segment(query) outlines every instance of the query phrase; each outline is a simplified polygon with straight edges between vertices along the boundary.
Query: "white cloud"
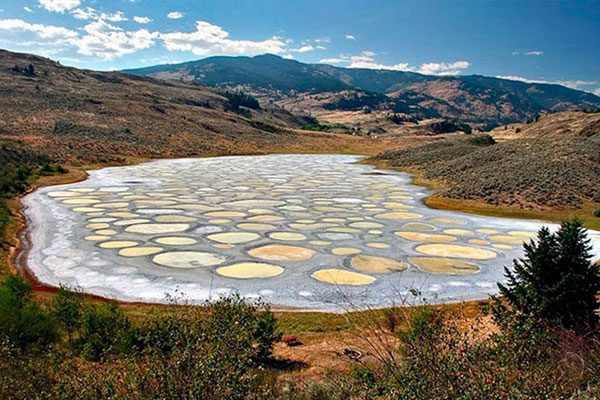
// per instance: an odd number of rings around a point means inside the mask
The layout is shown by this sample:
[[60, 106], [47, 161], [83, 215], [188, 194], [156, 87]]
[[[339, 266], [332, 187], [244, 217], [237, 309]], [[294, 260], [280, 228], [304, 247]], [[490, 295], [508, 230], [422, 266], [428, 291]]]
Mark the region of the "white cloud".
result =
[[115, 59], [124, 55], [133, 53], [139, 50], [151, 47], [155, 43], [155, 39], [160, 35], [156, 32], [151, 32], [145, 29], [133, 31], [124, 31], [123, 29], [108, 23], [102, 19], [87, 24], [83, 29], [85, 33], [82, 37], [71, 41], [78, 49], [77, 52], [83, 55], [94, 56], [106, 61]]
[[289, 54], [284, 54], [282, 57], [282, 58], [287, 59], [293, 59], [293, 55]]
[[0, 21], [0, 42], [6, 46], [16, 47], [30, 50], [34, 49], [41, 54], [46, 55], [54, 54], [64, 49], [70, 45], [70, 41], [78, 36], [77, 32], [61, 27], [49, 25], [37, 24], [32, 24], [19, 19], [5, 19]]
[[125, 17], [123, 12], [119, 11], [116, 12], [112, 14], [108, 14], [102, 13], [99, 18], [105, 20], [112, 22], [117, 22], [128, 21], [128, 18]]
[[33, 10], [29, 7], [25, 6], [24, 9], [26, 12], [33, 13]]
[[[306, 44], [298, 48], [288, 50], [292, 52], [303, 53], [315, 50], [315, 48], [313, 45], [309, 44]], [[321, 45], [320, 47], [322, 47]]]
[[348, 59], [344, 58], [324, 58], [320, 60], [319, 63], [328, 64], [336, 64], [347, 63], [348, 61]]
[[593, 93], [594, 94], [597, 96], [600, 96], [600, 87], [599, 87], [595, 89]]
[[440, 63], [425, 63], [421, 65], [417, 72], [424, 74], [433, 75], [457, 75], [470, 66], [470, 63], [466, 61], [455, 61], [457, 62], [447, 63], [444, 62]]
[[437, 62], [424, 63], [419, 67], [412, 66], [408, 63], [400, 63], [389, 65], [376, 62], [374, 57], [377, 53], [370, 51], [364, 51], [359, 55], [342, 55], [338, 58], [326, 58], [319, 61], [323, 63], [339, 64], [346, 63], [346, 67], [351, 68], [373, 69], [384, 70], [406, 71], [432, 75], [457, 75], [470, 66], [470, 63], [466, 61], [446, 62], [436, 63]]
[[180, 12], [176, 11], [174, 11], [167, 14], [167, 18], [172, 19], [180, 19], [184, 17], [184, 14]]
[[151, 20], [153, 19], [147, 18], [149, 17], [134, 16], [133, 19], [136, 22], [142, 24], [146, 24], [153, 21]]
[[324, 37], [322, 38], [318, 38], [314, 40], [317, 43], [330, 43], [331, 41], [332, 40], [328, 37]]
[[349, 40], [354, 40], [356, 39], [355, 36], [354, 36], [350, 34], [346, 34], [345, 38]]
[[38, 0], [40, 5], [44, 8], [49, 11], [64, 13], [64, 12], [72, 9], [79, 6], [81, 4], [80, 0]]
[[534, 50], [536, 51], [529, 51], [524, 53], [525, 56], [537, 56], [542, 55], [545, 53], [542, 51]]
[[239, 40], [234, 40], [229, 38], [229, 33], [220, 27], [205, 21], [196, 21], [196, 31], [190, 33], [178, 32], [161, 34], [160, 37], [164, 44], [165, 48], [171, 51], [189, 51], [198, 56], [217, 55], [254, 55], [266, 53], [271, 53], [276, 54], [285, 52], [285, 42], [278, 37], [274, 37], [261, 41]]
[[596, 93], [600, 88], [594, 90], [592, 89], [586, 89], [586, 87], [591, 86], [597, 85], [599, 83], [597, 81], [583, 80], [556, 80], [532, 79], [527, 78], [519, 76], [511, 75], [497, 75], [496, 78], [504, 79], [529, 83], [551, 84], [555, 84], [565, 86], [574, 89], [579, 90], [583, 90], [591, 92]]
[[97, 17], [97, 14], [95, 9], [90, 7], [86, 7], [85, 9], [78, 8], [71, 11], [71, 14], [74, 18], [82, 20], [87, 20], [92, 19]]

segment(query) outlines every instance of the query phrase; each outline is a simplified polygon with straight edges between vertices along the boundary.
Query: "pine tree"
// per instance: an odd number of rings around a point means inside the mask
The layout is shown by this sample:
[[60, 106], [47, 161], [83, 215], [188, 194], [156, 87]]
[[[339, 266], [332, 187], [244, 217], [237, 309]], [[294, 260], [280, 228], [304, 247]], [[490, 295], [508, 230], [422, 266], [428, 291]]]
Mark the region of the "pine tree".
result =
[[558, 324], [566, 328], [581, 332], [595, 327], [599, 322], [595, 311], [598, 307], [596, 296], [600, 290], [599, 266], [592, 263], [591, 246], [586, 231], [578, 220], [564, 221], [559, 230], [553, 234], [545, 227], [538, 232], [537, 240], [524, 244], [525, 256], [513, 262], [513, 272], [505, 267], [506, 285], [498, 284], [500, 292], [519, 315], [544, 321], [551, 324]]

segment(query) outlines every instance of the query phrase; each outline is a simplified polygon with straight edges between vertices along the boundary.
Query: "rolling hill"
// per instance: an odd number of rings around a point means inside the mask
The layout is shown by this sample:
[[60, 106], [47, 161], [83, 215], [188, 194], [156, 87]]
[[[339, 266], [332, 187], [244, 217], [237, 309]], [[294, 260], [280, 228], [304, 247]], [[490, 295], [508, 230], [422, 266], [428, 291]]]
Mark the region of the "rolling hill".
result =
[[317, 132], [304, 132], [297, 129], [315, 120], [310, 118], [294, 115], [276, 105], [258, 105], [254, 99], [192, 82], [169, 82], [153, 78], [113, 72], [99, 72], [66, 67], [46, 58], [0, 50], [0, 139], [17, 140], [28, 146], [44, 149], [44, 153], [59, 161], [108, 162], [122, 162], [125, 157], [180, 157], [200, 155], [219, 155], [281, 151], [337, 151], [366, 148], [371, 139]]
[[201, 83], [212, 86], [243, 89], [265, 99], [276, 102], [297, 98], [301, 94], [322, 95], [326, 98], [342, 91], [346, 93], [353, 92], [352, 97], [362, 99], [359, 101], [338, 103], [322, 102], [321, 107], [347, 111], [370, 110], [386, 110], [414, 115], [420, 118], [440, 117], [456, 119], [483, 127], [524, 121], [545, 111], [550, 112], [570, 110], [600, 110], [600, 98], [592, 94], [553, 84], [529, 83], [476, 75], [460, 76], [433, 76], [401, 71], [344, 68], [321, 64], [306, 64], [272, 55], [262, 55], [253, 57], [213, 57], [181, 64], [163, 65], [124, 71], [131, 74], [151, 76], [157, 78]]

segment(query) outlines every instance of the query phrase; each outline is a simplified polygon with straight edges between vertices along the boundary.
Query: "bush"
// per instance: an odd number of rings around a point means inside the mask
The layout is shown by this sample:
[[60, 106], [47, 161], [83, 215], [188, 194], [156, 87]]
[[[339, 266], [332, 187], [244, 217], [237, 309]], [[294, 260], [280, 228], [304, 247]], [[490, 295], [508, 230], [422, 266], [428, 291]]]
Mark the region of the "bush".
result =
[[240, 113], [244, 112], [240, 107], [250, 108], [251, 109], [260, 110], [261, 108], [258, 101], [254, 97], [247, 95], [242, 92], [231, 92], [227, 91], [222, 94], [228, 99], [224, 104], [224, 109], [227, 111], [231, 110], [232, 111]]
[[130, 348], [129, 345], [131, 341], [131, 324], [117, 304], [118, 303], [110, 301], [99, 305], [88, 304], [83, 310], [80, 335], [76, 343], [77, 347], [85, 358], [92, 361], [98, 361], [108, 354], [111, 353], [123, 354], [128, 352]]
[[38, 350], [57, 341], [59, 337], [57, 324], [50, 311], [44, 308], [31, 298], [31, 287], [24, 278], [18, 275], [9, 275], [0, 288], [0, 340], [7, 340], [22, 351], [29, 350]]
[[[551, 325], [557, 324], [580, 333], [593, 329], [598, 325], [598, 317], [595, 312], [598, 307], [596, 296], [600, 290], [600, 279], [598, 265], [591, 262], [592, 258], [590, 240], [577, 219], [563, 222], [559, 230], [554, 234], [544, 227], [538, 233], [537, 240], [524, 244], [525, 258], [514, 261], [514, 272], [505, 267], [505, 275], [508, 280], [507, 285], [499, 284], [500, 293], [504, 296], [515, 313], [530, 320], [539, 320]], [[507, 311], [496, 298], [497, 312], [506, 313]]]
[[595, 216], [599, 218], [600, 218], [600, 209], [596, 209], [594, 213]]

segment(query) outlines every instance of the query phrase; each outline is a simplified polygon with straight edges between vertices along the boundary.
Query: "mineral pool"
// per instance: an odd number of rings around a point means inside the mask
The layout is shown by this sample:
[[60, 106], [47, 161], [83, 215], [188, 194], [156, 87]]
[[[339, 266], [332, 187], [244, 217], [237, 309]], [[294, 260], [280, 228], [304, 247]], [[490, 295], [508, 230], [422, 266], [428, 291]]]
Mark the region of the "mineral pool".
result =
[[[522, 243], [534, 238], [542, 222], [477, 216], [428, 208], [421, 200], [431, 192], [411, 183], [409, 174], [390, 172], [373, 173], [374, 167], [356, 163], [361, 157], [341, 155], [271, 155], [154, 161], [136, 166], [106, 168], [91, 172], [85, 182], [42, 188], [23, 198], [32, 246], [27, 256], [28, 267], [42, 283], [54, 286], [61, 285], [124, 301], [160, 302], [177, 301], [195, 304], [237, 292], [248, 300], [260, 299], [280, 308], [337, 311], [388, 306], [411, 300], [410, 293], [421, 292], [418, 301], [445, 302], [484, 298], [496, 291], [496, 283], [504, 280], [502, 269], [522, 254]], [[596, 255], [600, 253], [600, 232], [590, 232]]]

